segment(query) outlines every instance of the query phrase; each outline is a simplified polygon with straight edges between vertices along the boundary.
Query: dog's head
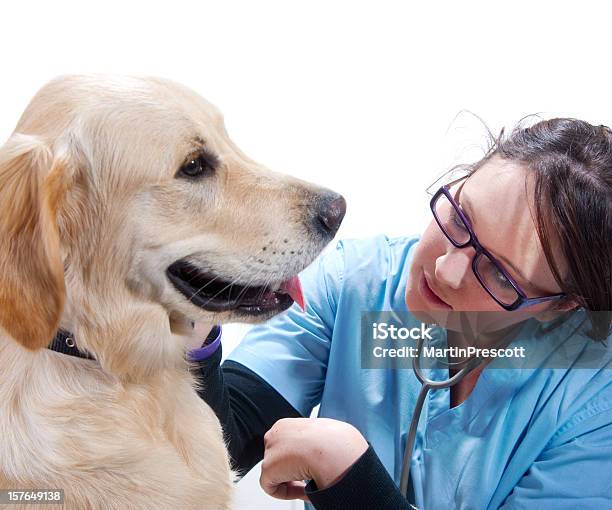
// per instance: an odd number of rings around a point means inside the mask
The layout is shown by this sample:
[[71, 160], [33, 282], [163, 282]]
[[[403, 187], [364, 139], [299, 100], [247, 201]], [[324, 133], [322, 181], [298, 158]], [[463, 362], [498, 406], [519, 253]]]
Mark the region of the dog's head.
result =
[[115, 323], [139, 323], [165, 316], [166, 323], [189, 321], [224, 322], [234, 320], [253, 322], [264, 320], [291, 306], [296, 274], [306, 267], [334, 236], [345, 213], [344, 198], [332, 192], [266, 169], [243, 154], [228, 137], [219, 110], [193, 92], [168, 80], [90, 76], [59, 78], [43, 88], [28, 106], [11, 138], [0, 151], [0, 327], [31, 350], [48, 344], [60, 323], [71, 330], [90, 327], [99, 332], [104, 327], [121, 334]]

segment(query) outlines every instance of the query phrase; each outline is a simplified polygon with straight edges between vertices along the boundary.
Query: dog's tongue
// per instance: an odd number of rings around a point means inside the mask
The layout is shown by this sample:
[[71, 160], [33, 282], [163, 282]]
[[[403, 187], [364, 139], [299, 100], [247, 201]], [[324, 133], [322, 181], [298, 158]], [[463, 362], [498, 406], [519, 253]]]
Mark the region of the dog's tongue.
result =
[[300, 307], [305, 312], [305, 303], [299, 278], [295, 276], [290, 279], [282, 283], [280, 289], [286, 292]]

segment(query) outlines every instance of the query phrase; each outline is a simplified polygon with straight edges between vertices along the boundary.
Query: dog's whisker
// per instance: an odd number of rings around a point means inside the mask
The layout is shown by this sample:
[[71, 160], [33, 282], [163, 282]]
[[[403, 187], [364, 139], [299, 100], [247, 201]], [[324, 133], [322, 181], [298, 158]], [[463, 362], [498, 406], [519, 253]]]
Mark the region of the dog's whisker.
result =
[[197, 295], [202, 291], [208, 286], [213, 283], [220, 278], [220, 276], [216, 276], [205, 284], [205, 285], [198, 289], [190, 296], [189, 300], [190, 300]]
[[[216, 276], [204, 285], [198, 289], [191, 295], [189, 299], [191, 299], [197, 295], [202, 291], [208, 286], [213, 283], [217, 280], [221, 278], [220, 276]], [[232, 284], [236, 282], [236, 280], [233, 281], [229, 283]], [[223, 289], [219, 292], [222, 292], [226, 289]]]
[[[238, 279], [238, 278], [235, 279], [231, 281], [231, 282], [218, 292], [210, 298], [208, 299], [204, 305], [204, 306], [227, 289], [236, 283], [237, 283]], [[257, 274], [252, 276], [248, 283], [249, 284], [242, 286], [244, 287], [243, 291], [246, 291], [247, 289], [263, 270], [263, 268], [261, 268]]]
[[[235, 279], [228, 283], [228, 285], [227, 285], [214, 295], [210, 298], [208, 300], [205, 304], [206, 305], [207, 304], [216, 297], [222, 293], [227, 289], [236, 283], [237, 283], [238, 279], [239, 278], [235, 278]], [[253, 281], [253, 279], [250, 280]]]
[[[205, 284], [205, 285], [196, 290], [189, 298], [190, 300], [201, 292], [208, 286], [217, 280], [220, 279], [220, 276], [216, 276]], [[264, 251], [263, 248], [251, 256], [252, 258], [256, 257], [261, 253]], [[218, 295], [220, 293], [225, 291], [227, 287], [226, 287], [220, 291], [211, 298], [212, 299]], [[234, 280], [229, 284], [232, 285], [238, 281]], [[197, 271], [196, 267], [193, 271]], [[191, 282], [193, 279], [189, 281]]]
[[243, 290], [242, 290], [237, 298], [237, 301], [241, 300], [240, 299], [248, 289], [248, 288], [256, 278], [260, 275], [264, 268], [260, 268], [258, 272], [254, 275], [250, 279], [248, 284], [244, 286]]
[[233, 285], [237, 282], [237, 279], [235, 279], [214, 295], [207, 300], [204, 304], [204, 306], [205, 306], [218, 296], [224, 292], [227, 289]]
[[227, 299], [227, 301], [228, 307], [231, 303], [231, 297], [232, 289], [234, 285], [233, 283], [231, 285], [230, 283]]

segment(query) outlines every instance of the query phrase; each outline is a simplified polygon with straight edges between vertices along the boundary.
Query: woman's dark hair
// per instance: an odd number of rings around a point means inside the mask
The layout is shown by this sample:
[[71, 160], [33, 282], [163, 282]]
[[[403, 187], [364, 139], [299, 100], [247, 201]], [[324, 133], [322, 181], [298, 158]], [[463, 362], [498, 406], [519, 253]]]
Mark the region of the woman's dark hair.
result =
[[[490, 135], [490, 145], [483, 158], [471, 165], [461, 166], [470, 173], [475, 172], [494, 156], [522, 164], [534, 173], [536, 226], [546, 259], [558, 285], [567, 296], [557, 307], [573, 298], [587, 313], [591, 323], [590, 337], [604, 342], [609, 336], [612, 317], [612, 131], [607, 126], [595, 126], [580, 120], [568, 118], [556, 118], [538, 122], [526, 128], [521, 123], [506, 135], [503, 128], [498, 136]], [[564, 280], [554, 257], [553, 238], [567, 264], [569, 273]]]

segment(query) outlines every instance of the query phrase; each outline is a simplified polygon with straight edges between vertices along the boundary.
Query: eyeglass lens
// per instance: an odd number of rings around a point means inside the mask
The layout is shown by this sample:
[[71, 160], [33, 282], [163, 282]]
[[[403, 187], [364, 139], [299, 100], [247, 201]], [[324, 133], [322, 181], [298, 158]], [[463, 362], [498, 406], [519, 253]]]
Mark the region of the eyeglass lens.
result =
[[[480, 253], [476, 258], [475, 267], [476, 273], [484, 287], [497, 299], [506, 305], [510, 305], [516, 301], [519, 295], [510, 282], [504, 275], [493, 261], [485, 253]], [[440, 193], [434, 204], [434, 212], [438, 219], [443, 231], [455, 244], [462, 245], [468, 242], [470, 238], [470, 233], [466, 225], [445, 194]]]

